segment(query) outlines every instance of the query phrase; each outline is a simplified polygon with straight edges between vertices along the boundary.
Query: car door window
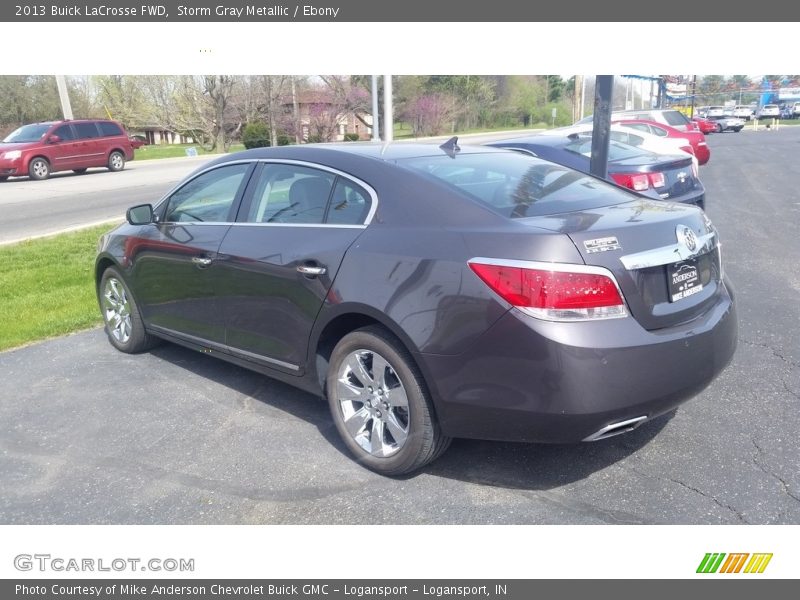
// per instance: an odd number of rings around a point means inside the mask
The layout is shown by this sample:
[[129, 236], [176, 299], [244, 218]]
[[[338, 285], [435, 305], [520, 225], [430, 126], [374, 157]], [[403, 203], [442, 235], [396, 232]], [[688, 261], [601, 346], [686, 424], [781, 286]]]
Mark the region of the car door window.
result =
[[75, 136], [72, 129], [70, 125], [63, 125], [54, 130], [53, 134], [59, 137], [63, 141], [71, 141], [75, 139]]
[[263, 166], [255, 189], [247, 216], [247, 222], [263, 223], [322, 224], [325, 218], [325, 213], [336, 176], [324, 171], [298, 165], [268, 164]]
[[240, 163], [221, 167], [206, 172], [194, 178], [173, 194], [169, 199], [165, 214], [164, 221], [171, 222], [224, 222], [229, 221], [232, 207], [250, 165], [245, 163]]
[[99, 137], [99, 133], [97, 128], [94, 122], [83, 123], [74, 123], [73, 126], [75, 127], [78, 139], [88, 139], [95, 138]]

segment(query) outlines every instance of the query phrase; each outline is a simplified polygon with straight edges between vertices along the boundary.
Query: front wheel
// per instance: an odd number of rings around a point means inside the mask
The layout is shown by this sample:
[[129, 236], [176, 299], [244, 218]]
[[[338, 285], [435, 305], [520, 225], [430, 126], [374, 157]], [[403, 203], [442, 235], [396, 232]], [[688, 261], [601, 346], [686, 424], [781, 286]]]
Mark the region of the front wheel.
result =
[[118, 151], [115, 151], [110, 154], [108, 162], [108, 169], [113, 172], [120, 171], [124, 169], [125, 163], [125, 159], [122, 153]]
[[158, 340], [146, 332], [138, 307], [133, 296], [116, 268], [110, 266], [104, 272], [100, 282], [99, 293], [100, 306], [105, 325], [105, 329], [111, 344], [120, 351], [127, 353], [136, 353], [144, 351], [156, 345]]
[[30, 178], [36, 180], [44, 180], [48, 178], [50, 174], [50, 164], [43, 158], [35, 158], [30, 162], [28, 171]]
[[724, 130], [722, 125], [718, 123], [716, 126], [716, 129], [717, 133], [723, 133]]
[[371, 326], [349, 333], [336, 345], [331, 356], [327, 379], [327, 394], [334, 423], [347, 448], [360, 464], [381, 474], [391, 476], [401, 475], [417, 470], [438, 457], [449, 446], [450, 440], [441, 433], [423, 379], [410, 354], [395, 337], [381, 327]]

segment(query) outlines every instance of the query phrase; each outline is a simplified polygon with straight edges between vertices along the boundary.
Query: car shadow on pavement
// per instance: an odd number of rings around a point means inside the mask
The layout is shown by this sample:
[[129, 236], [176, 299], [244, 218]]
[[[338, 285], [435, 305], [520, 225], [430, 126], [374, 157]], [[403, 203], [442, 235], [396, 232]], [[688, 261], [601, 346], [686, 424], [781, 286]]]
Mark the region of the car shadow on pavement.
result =
[[[628, 457], [650, 442], [666, 425], [676, 412], [672, 411], [641, 426], [632, 432], [597, 442], [565, 445], [496, 442], [460, 439], [455, 440], [445, 454], [423, 470], [397, 479], [410, 480], [424, 474], [482, 485], [531, 490], [548, 490], [581, 480], [592, 474]], [[334, 426], [325, 400], [269, 377], [167, 342], [151, 351], [153, 355], [250, 398], [303, 420], [315, 426], [328, 444], [348, 460], [352, 460]]]

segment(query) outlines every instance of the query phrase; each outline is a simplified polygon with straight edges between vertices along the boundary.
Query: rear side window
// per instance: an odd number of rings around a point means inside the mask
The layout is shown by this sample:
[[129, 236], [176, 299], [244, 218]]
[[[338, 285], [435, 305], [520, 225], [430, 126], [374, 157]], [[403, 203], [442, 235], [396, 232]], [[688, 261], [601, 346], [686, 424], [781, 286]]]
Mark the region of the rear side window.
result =
[[327, 214], [326, 223], [353, 225], [363, 224], [369, 212], [371, 205], [371, 197], [362, 187], [346, 179], [339, 177], [336, 184]]
[[335, 175], [324, 171], [297, 165], [264, 164], [256, 186], [247, 219], [248, 222], [269, 223], [320, 224], [324, 222], [325, 213], [334, 183]]
[[473, 200], [508, 218], [520, 218], [591, 209], [625, 202], [631, 199], [628, 194], [609, 184], [574, 170], [533, 157], [514, 152], [485, 154], [461, 154], [452, 159], [448, 156], [430, 156], [399, 160], [398, 164], [422, 175], [426, 178], [447, 185]]
[[85, 122], [81, 123], [73, 123], [73, 127], [75, 128], [78, 138], [81, 139], [94, 138], [99, 137], [98, 129], [94, 122]]
[[123, 135], [121, 128], [115, 123], [111, 122], [99, 122], [98, 124], [102, 136], [116, 136]]

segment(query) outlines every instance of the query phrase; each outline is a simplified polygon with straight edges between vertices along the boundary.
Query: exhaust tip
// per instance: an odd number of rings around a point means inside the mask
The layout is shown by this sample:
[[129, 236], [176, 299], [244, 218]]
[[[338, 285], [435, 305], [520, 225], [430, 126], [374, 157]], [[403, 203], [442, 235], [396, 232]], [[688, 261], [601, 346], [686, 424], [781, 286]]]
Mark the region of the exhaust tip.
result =
[[583, 439], [584, 442], [588, 442], [597, 441], [632, 431], [644, 422], [648, 418], [645, 416], [641, 416], [635, 418], [619, 422], [613, 423], [602, 428], [591, 435]]

